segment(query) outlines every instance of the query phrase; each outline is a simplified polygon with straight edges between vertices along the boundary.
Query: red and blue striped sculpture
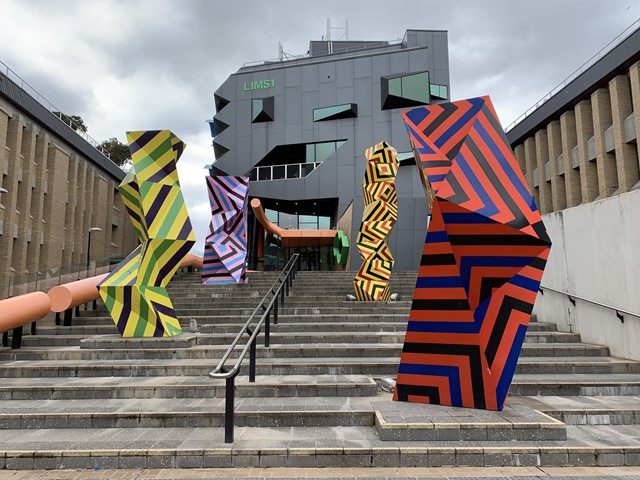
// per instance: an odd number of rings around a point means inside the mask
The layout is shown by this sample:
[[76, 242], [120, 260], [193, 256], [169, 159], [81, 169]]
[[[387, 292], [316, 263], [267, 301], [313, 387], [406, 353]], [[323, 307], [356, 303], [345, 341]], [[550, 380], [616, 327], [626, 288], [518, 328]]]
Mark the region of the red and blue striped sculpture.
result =
[[551, 244], [537, 208], [488, 96], [416, 108], [403, 113], [424, 185], [430, 199], [432, 212], [420, 265], [394, 396], [396, 400], [496, 410], [503, 408], [513, 377]]
[[225, 284], [234, 283], [238, 284], [245, 283], [247, 250], [247, 219], [248, 177], [240, 176], [207, 176], [208, 193], [212, 212], [212, 217], [208, 233], [205, 240], [205, 248], [203, 261], [202, 284]]

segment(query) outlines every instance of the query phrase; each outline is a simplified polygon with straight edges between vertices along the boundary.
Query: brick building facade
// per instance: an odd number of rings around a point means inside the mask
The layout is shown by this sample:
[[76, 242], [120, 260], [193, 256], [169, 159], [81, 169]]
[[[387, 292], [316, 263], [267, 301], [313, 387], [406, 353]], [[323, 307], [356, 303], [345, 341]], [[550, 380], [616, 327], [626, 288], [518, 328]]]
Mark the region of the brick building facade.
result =
[[637, 139], [640, 133], [640, 30], [636, 30], [614, 48], [543, 103], [507, 133], [510, 142], [540, 210], [544, 214], [606, 198], [640, 188], [640, 165]]
[[86, 269], [89, 228], [98, 227], [103, 231], [91, 233], [91, 268], [109, 264], [110, 259], [125, 257], [137, 244], [134, 231], [116, 187], [125, 175], [120, 169], [7, 77], [0, 73], [0, 187], [8, 191], [0, 195], [0, 298], [34, 289], [36, 278], [44, 288], [64, 273], [80, 272], [83, 277]]

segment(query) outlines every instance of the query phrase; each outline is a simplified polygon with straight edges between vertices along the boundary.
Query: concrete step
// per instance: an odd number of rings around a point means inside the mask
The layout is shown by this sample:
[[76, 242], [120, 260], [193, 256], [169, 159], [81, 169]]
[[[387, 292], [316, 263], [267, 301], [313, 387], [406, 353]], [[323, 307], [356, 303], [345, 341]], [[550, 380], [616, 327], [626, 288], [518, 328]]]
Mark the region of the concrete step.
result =
[[[330, 427], [375, 426], [380, 439], [384, 441], [461, 441], [488, 442], [509, 440], [544, 441], [566, 440], [566, 429], [563, 423], [525, 406], [507, 407], [501, 412], [488, 411], [484, 412], [391, 401], [391, 395], [383, 392], [375, 396], [359, 398], [322, 397], [306, 398], [247, 398], [238, 400], [235, 411], [235, 427]], [[224, 425], [224, 399], [182, 399], [178, 401], [165, 399], [141, 400], [51, 400], [44, 407], [41, 402], [3, 401], [0, 416], [0, 429], [13, 429], [124, 428], [197, 428], [220, 427]]]
[[[219, 427], [224, 426], [225, 398], [171, 399], [147, 399], [51, 400], [47, 402], [10, 400], [1, 402], [0, 429], [45, 429], [90, 428], [144, 428], [159, 427], [164, 428], [179, 427], [184, 428]], [[345, 426], [374, 426], [375, 412], [368, 397], [279, 397], [239, 398], [235, 405], [235, 426], [240, 427], [285, 427], [318, 426], [332, 427]], [[384, 399], [379, 395], [370, 398]]]
[[524, 406], [541, 411], [569, 425], [640, 425], [640, 396], [573, 396], [558, 397], [554, 396], [516, 397], [510, 397], [508, 403], [513, 406]]
[[[203, 345], [230, 345], [238, 333], [227, 333], [199, 334], [195, 336], [184, 334], [176, 337], [170, 342], [166, 339], [147, 339], [143, 342], [139, 339], [123, 339], [118, 335], [99, 336], [86, 338], [82, 335], [30, 335], [23, 338], [23, 346], [65, 346], [82, 345], [82, 348], [107, 348], [105, 344], [125, 345], [135, 349], [151, 341], [155, 346], [161, 343], [169, 344], [164, 348], [187, 348], [196, 344]], [[308, 344], [339, 343], [347, 339], [352, 343], [396, 343], [400, 344], [404, 343], [405, 332], [399, 331], [393, 332], [383, 331], [370, 332], [354, 331], [342, 332], [281, 332], [275, 327], [270, 336], [271, 344]], [[528, 332], [523, 342], [542, 344], [575, 343], [580, 341], [580, 335], [560, 332]]]
[[[385, 321], [375, 322], [359, 322], [357, 326], [349, 322], [327, 322], [322, 324], [322, 330], [326, 332], [348, 332], [352, 331], [369, 332], [379, 331], [388, 332], [406, 332], [406, 321], [389, 322]], [[38, 335], [81, 335], [85, 336], [94, 335], [117, 334], [117, 329], [114, 322], [99, 322], [94, 325], [79, 325], [75, 324], [69, 327], [57, 326], [38, 327]], [[244, 321], [239, 321], [232, 323], [198, 323], [199, 328], [202, 333], [237, 333]], [[272, 329], [281, 333], [290, 332], [297, 332], [318, 331], [318, 325], [310, 322], [302, 323], [293, 323], [281, 321], [278, 325], [272, 325]], [[536, 332], [555, 332], [557, 327], [552, 324], [546, 324], [534, 322], [529, 325], [527, 333]], [[189, 330], [189, 323], [184, 321], [181, 325], [185, 332]]]
[[20, 430], [4, 430], [0, 442], [0, 468], [10, 470], [57, 469], [87, 469], [98, 470], [118, 468], [141, 469], [259, 467], [342, 467], [357, 468], [380, 467], [439, 467], [443, 466], [492, 467], [532, 466], [537, 467], [573, 466], [577, 467], [638, 465], [640, 461], [640, 446], [633, 440], [638, 431], [625, 426], [567, 426], [567, 441], [527, 441], [463, 442], [456, 441], [426, 442], [422, 441], [388, 442], [379, 439], [374, 428], [366, 426], [328, 428], [318, 427], [240, 427], [236, 429], [234, 444], [223, 444], [223, 429], [219, 427], [199, 428], [144, 428], [134, 429], [84, 428]]
[[[0, 386], [0, 400], [42, 400], [65, 399], [110, 398], [221, 398], [224, 394], [224, 384], [205, 377], [164, 376], [160, 377], [64, 377], [6, 378]], [[375, 394], [377, 386], [370, 375], [272, 375], [258, 375], [256, 383], [251, 384], [243, 377], [236, 387], [238, 397], [277, 396], [363, 396]], [[632, 374], [611, 374], [603, 375], [581, 374], [515, 374], [509, 393], [514, 396], [554, 395], [569, 396], [589, 395], [640, 396], [640, 376]]]
[[[318, 324], [327, 322], [332, 323], [338, 322], [347, 324], [368, 322], [383, 321], [407, 322], [408, 317], [408, 313], [390, 313], [377, 311], [379, 312], [364, 314], [338, 315], [326, 314], [299, 314], [295, 315], [279, 313], [279, 324], [296, 323], [307, 323]], [[178, 315], [178, 319], [185, 325], [189, 324], [190, 319], [196, 319], [199, 325], [209, 324], [232, 323], [243, 325], [247, 320], [249, 316], [209, 315]], [[71, 325], [113, 325], [114, 323], [111, 317], [105, 314], [104, 316], [96, 317], [74, 317]]]
[[[166, 377], [88, 377], [62, 378], [44, 377], [37, 380], [16, 378], [3, 380], [0, 390], [0, 400], [51, 400], [96, 399], [219, 398], [225, 397], [225, 382], [213, 380], [207, 377], [194, 377], [168, 376]], [[358, 375], [278, 376], [269, 376], [256, 376], [256, 383], [249, 383], [248, 377], [240, 376], [236, 377], [236, 397], [306, 397], [321, 396], [362, 397], [376, 394], [378, 387], [371, 377]]]
[[[206, 376], [216, 362], [208, 359], [196, 359], [144, 360], [97, 360], [90, 363], [78, 364], [77, 360], [41, 361], [24, 361], [0, 365], [0, 375], [4, 378], [73, 377], [137, 377], [186, 376]], [[306, 358], [262, 358], [257, 363], [257, 373], [263, 375], [290, 375], [351, 374], [396, 377], [399, 363], [398, 357], [351, 357], [319, 359], [313, 363]], [[555, 358], [530, 357], [521, 359], [516, 368], [516, 374], [546, 374], [550, 375], [589, 374], [596, 376], [611, 374], [640, 374], [640, 363], [608, 357], [564, 357], [560, 362]]]
[[[117, 343], [105, 344], [111, 348], [88, 348], [82, 349], [77, 346], [65, 347], [30, 347], [17, 350], [0, 350], [0, 361], [51, 360], [70, 360], [79, 361], [133, 359], [220, 359], [227, 349], [226, 345], [197, 346], [189, 348], [152, 348], [139, 344], [142, 348], [132, 349]], [[402, 344], [362, 344], [340, 343], [339, 344], [301, 345], [274, 345], [269, 348], [257, 347], [257, 358], [302, 358], [306, 359], [344, 357], [389, 357], [400, 358]], [[566, 357], [603, 357], [609, 354], [607, 347], [580, 343], [576, 344], [523, 344], [520, 359], [535, 357], [549, 357], [559, 364]], [[234, 353], [230, 358], [238, 358]]]

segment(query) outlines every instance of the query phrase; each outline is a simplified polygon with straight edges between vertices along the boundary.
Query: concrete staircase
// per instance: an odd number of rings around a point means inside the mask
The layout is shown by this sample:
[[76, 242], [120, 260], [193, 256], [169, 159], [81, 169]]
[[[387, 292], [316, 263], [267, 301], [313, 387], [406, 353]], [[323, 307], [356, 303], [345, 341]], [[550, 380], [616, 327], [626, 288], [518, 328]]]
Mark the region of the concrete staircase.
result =
[[300, 272], [271, 333], [271, 348], [258, 347], [257, 382], [248, 383], [248, 366], [237, 379], [235, 443], [224, 444], [224, 382], [213, 381], [206, 375], [217, 363], [243, 323], [276, 278], [276, 273], [250, 273], [248, 284], [237, 286], [200, 286], [198, 274], [179, 274], [170, 285], [170, 295], [186, 332], [191, 319], [197, 319], [200, 331], [166, 339], [122, 339], [103, 306], [96, 311], [82, 311], [70, 327], [42, 325], [35, 336], [24, 336], [22, 350], [0, 349], [0, 468], [15, 469], [320, 466], [541, 466], [640, 465], [640, 363], [610, 357], [606, 347], [581, 343], [577, 334], [558, 332], [551, 323], [531, 322], [505, 411], [493, 412], [391, 402], [391, 396], [377, 385], [380, 377], [396, 375], [416, 274], [395, 271], [391, 290], [400, 294], [399, 301], [373, 304], [346, 301], [346, 293], [352, 293], [353, 272]]

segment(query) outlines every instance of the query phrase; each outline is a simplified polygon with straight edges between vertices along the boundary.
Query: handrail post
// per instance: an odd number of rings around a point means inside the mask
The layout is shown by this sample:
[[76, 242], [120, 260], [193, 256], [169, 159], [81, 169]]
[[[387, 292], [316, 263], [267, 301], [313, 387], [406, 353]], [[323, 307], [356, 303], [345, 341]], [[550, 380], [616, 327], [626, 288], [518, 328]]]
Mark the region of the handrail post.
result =
[[72, 308], [67, 308], [69, 309], [65, 310], [64, 315], [63, 326], [71, 326], [72, 324], [72, 315], [73, 311]]
[[282, 287], [280, 291], [281, 301], [281, 306], [284, 307], [285, 299], [285, 289], [283, 288]]
[[234, 414], [235, 392], [235, 374], [231, 377], [226, 379], [226, 389], [225, 393], [226, 398], [225, 403], [225, 443], [233, 443], [234, 439]]
[[249, 382], [253, 383], [255, 382], [256, 368], [256, 338], [251, 342], [250, 349], [250, 356], [249, 377]]
[[21, 326], [14, 329], [13, 328], [12, 338], [11, 349], [19, 349], [21, 346], [22, 337], [23, 333], [23, 327]]
[[277, 325], [278, 323], [278, 299], [276, 299], [276, 301], [274, 303], [274, 322], [273, 320], [274, 325]]
[[[270, 309], [266, 312], [265, 333], [265, 347], [269, 347], [270, 345], [270, 323], [271, 309]], [[276, 305], [277, 307], [277, 303], [276, 301]]]

